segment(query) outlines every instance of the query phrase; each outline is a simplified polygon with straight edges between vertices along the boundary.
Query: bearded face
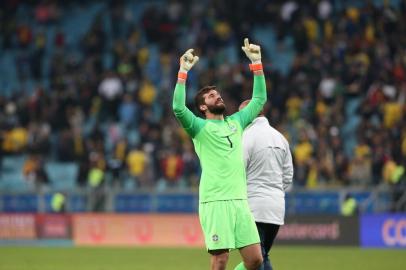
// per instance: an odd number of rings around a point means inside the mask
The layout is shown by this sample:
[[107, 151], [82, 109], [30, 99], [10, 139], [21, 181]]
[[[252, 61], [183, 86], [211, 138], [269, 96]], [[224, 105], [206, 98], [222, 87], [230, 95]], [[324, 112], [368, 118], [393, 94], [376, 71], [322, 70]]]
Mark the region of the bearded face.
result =
[[208, 112], [215, 115], [219, 115], [223, 114], [226, 108], [226, 107], [223, 100], [218, 92], [214, 89], [213, 89], [204, 95], [204, 99], [205, 103], [202, 109], [206, 107]]
[[214, 114], [218, 115], [223, 114], [226, 108], [226, 107], [222, 99], [220, 98], [218, 98], [216, 102], [213, 104], [207, 104], [208, 111]]

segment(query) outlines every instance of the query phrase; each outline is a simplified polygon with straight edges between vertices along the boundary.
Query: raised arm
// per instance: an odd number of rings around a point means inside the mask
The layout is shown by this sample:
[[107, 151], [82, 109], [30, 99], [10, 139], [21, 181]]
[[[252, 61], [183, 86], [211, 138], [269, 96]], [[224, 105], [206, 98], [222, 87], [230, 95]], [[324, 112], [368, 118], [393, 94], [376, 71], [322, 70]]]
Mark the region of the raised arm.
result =
[[261, 111], [267, 99], [266, 86], [262, 63], [261, 60], [261, 55], [260, 46], [252, 44], [251, 45], [246, 37], [242, 49], [250, 60], [251, 60], [250, 69], [254, 73], [254, 77], [253, 92], [252, 98], [248, 105], [242, 110], [235, 114], [239, 119], [242, 126], [244, 128], [256, 118]]
[[194, 65], [199, 59], [197, 56], [193, 56], [193, 49], [189, 49], [180, 59], [180, 69], [179, 69], [177, 82], [174, 93], [172, 106], [175, 116], [179, 121], [182, 126], [189, 135], [193, 138], [198, 132], [201, 128], [204, 122], [204, 120], [197, 117], [186, 107], [186, 85], [187, 73]]

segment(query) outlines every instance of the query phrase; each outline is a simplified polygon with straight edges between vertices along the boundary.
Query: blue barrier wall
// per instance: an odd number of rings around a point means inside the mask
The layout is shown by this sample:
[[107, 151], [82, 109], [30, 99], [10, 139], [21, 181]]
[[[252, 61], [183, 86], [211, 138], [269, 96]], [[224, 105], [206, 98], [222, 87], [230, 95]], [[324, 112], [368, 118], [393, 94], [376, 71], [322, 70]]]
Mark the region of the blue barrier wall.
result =
[[2, 208], [2, 212], [37, 212], [39, 208], [38, 203], [38, 196], [33, 194], [21, 194], [17, 195], [4, 195], [0, 197]]
[[[198, 210], [198, 195], [195, 193], [125, 193], [109, 194], [106, 195], [106, 210], [121, 213], [149, 213], [153, 212], [164, 213], [196, 213]], [[338, 191], [294, 191], [286, 194], [286, 215], [307, 215], [312, 214], [335, 215], [340, 214], [340, 201], [343, 195]], [[27, 193], [29, 194], [16, 194], [12, 195], [8, 194], [0, 195], [0, 212], [12, 213], [13, 212], [51, 212], [50, 202], [51, 200], [51, 194], [40, 195]], [[375, 194], [371, 192], [364, 191], [360, 192], [351, 191], [351, 195], [358, 201], [361, 209], [361, 213], [378, 213], [388, 211], [390, 204], [390, 194], [386, 193]], [[91, 205], [91, 198], [84, 193], [71, 193], [67, 195], [67, 210], [70, 212], [83, 212], [88, 211], [89, 205]]]

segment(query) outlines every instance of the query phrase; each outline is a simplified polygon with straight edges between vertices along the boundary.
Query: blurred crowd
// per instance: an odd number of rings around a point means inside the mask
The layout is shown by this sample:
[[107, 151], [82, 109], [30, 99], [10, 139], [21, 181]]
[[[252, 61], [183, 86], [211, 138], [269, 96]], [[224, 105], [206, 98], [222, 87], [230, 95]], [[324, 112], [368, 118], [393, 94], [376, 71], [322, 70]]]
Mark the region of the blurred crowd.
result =
[[[291, 50], [295, 58], [286, 74], [272, 67], [272, 60], [264, 47], [262, 53], [265, 66], [269, 101], [266, 114], [272, 125], [283, 133], [290, 142], [295, 166], [294, 185], [307, 188], [320, 188], [342, 186], [373, 186], [385, 183], [396, 185], [405, 180], [406, 159], [406, 1], [399, 1], [395, 7], [388, 1], [378, 6], [368, 1], [359, 6], [348, 1], [268, 1], [185, 1], [177, 0], [152, 2], [144, 1], [113, 1], [104, 3], [104, 7], [96, 14], [89, 29], [76, 43], [69, 41], [62, 25], [67, 11], [76, 8], [87, 9], [100, 3], [96, 1], [26, 1], [10, 0], [1, 2], [1, 53], [15, 53], [15, 63], [20, 84], [30, 80], [36, 82], [34, 90], [16, 89], [9, 95], [3, 95], [0, 88], [0, 171], [2, 156], [27, 154], [22, 171], [27, 180], [49, 185], [50, 180], [44, 167], [48, 161], [74, 162], [78, 165], [77, 186], [96, 186], [106, 183], [116, 186], [197, 188], [199, 180], [200, 167], [191, 142], [174, 117], [171, 108], [179, 55], [191, 46], [202, 59], [188, 78], [188, 101], [193, 109], [193, 94], [202, 86], [216, 83], [226, 101], [228, 114], [235, 112], [240, 102], [250, 97], [253, 83], [244, 55], [239, 51], [244, 36], [261, 45], [261, 38], [252, 38], [253, 29], [268, 29], [276, 32], [277, 50], [284, 52]], [[19, 20], [22, 7], [31, 15], [32, 24]], [[48, 28], [57, 29], [50, 42], [47, 32]], [[137, 18], [130, 6], [142, 11]], [[51, 42], [51, 54], [47, 46]]]

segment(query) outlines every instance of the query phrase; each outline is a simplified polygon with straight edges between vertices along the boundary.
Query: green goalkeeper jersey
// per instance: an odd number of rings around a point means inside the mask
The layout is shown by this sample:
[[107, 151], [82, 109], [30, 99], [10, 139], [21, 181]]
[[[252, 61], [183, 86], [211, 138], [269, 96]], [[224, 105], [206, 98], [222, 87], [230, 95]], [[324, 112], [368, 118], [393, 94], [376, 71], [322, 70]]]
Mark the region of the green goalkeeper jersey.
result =
[[245, 168], [243, 159], [242, 136], [243, 131], [250, 122], [258, 115], [266, 101], [266, 88], [264, 75], [254, 75], [253, 97], [247, 106], [242, 110], [224, 118], [224, 120], [214, 120], [204, 119], [196, 116], [186, 107], [185, 102], [186, 97], [185, 90], [185, 84], [177, 84], [175, 88], [173, 102], [173, 108], [175, 115], [185, 130], [191, 137], [193, 141], [195, 150], [200, 160], [202, 171], [199, 190], [199, 202], [206, 202], [222, 200], [243, 199], [247, 199], [246, 178]]

